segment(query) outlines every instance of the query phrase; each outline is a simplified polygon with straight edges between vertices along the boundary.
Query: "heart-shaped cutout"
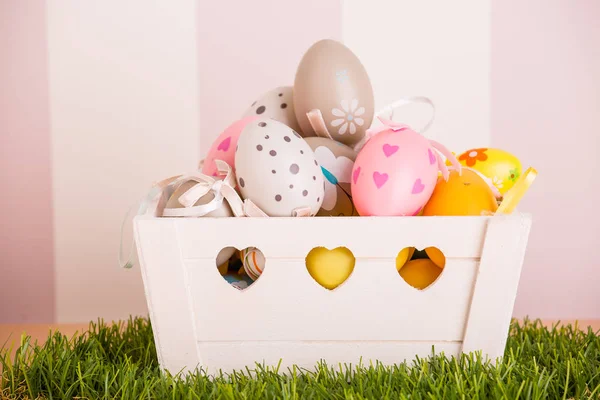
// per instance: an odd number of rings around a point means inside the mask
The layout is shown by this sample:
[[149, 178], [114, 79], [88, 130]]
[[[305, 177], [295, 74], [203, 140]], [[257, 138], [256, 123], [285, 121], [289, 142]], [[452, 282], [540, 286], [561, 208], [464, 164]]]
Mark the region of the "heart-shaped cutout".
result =
[[414, 247], [406, 247], [399, 252], [396, 261], [396, 268], [401, 276], [408, 284], [417, 289], [422, 290], [432, 285], [439, 277], [445, 267], [446, 259], [444, 254], [437, 247], [428, 247], [423, 250], [418, 250]]
[[265, 265], [265, 258], [263, 253], [256, 247], [250, 247], [240, 250], [230, 247], [221, 250], [216, 260], [218, 270], [222, 277], [232, 286], [239, 290], [244, 290], [251, 286], [254, 282], [258, 280], [264, 271]]
[[332, 250], [322, 247], [316, 247], [309, 252], [305, 260], [307, 269], [312, 278], [319, 284], [327, 289], [332, 290], [338, 287], [347, 280], [352, 273], [355, 265], [355, 258], [352, 252], [345, 247], [338, 247]]

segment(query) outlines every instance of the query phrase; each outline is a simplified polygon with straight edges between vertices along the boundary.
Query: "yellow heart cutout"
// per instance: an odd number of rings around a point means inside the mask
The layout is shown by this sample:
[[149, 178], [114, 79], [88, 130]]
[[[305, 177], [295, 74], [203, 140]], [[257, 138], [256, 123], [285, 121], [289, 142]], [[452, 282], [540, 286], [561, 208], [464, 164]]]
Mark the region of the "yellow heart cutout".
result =
[[352, 252], [348, 249], [344, 247], [338, 247], [332, 250], [322, 247], [316, 247], [309, 252], [306, 258], [306, 266], [309, 273], [314, 280], [322, 286], [330, 290], [334, 289], [346, 281], [353, 271], [355, 264], [355, 258]]

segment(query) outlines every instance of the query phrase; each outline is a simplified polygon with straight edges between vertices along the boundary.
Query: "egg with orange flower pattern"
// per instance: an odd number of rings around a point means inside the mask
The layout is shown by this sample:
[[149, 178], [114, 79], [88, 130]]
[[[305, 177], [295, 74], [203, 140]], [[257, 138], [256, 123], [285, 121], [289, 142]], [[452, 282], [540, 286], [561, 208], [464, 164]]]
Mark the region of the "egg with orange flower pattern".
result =
[[522, 173], [522, 165], [518, 158], [506, 151], [495, 148], [473, 148], [462, 153], [457, 158], [462, 165], [476, 170], [490, 179], [499, 192], [503, 195], [512, 187]]

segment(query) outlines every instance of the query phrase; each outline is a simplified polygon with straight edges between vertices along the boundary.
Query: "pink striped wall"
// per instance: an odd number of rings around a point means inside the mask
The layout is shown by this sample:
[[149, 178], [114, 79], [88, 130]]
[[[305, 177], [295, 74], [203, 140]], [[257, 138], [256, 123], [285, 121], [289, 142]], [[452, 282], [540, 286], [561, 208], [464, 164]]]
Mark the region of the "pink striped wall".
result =
[[0, 322], [52, 322], [55, 316], [54, 299], [52, 200], [50, 161], [50, 141], [45, 2], [33, 0], [9, 0], [0, 2], [0, 185], [1, 189], [0, 202]]
[[[515, 310], [515, 316], [528, 315], [547, 318], [600, 318], [600, 297], [597, 287], [600, 277], [600, 269], [592, 251], [599, 238], [600, 217], [593, 208], [600, 191], [596, 170], [600, 128], [600, 28], [595, 19], [600, 13], [600, 3], [594, 0], [571, 2], [564, 0], [542, 1], [492, 0], [492, 140], [494, 146], [509, 149], [540, 171], [540, 176], [521, 207], [534, 212], [534, 223]], [[47, 322], [55, 319], [54, 267], [47, 52], [45, 2], [31, 0], [0, 1], [0, 186], [4, 189], [0, 201], [0, 322]], [[287, 48], [303, 48], [321, 37], [337, 37], [341, 29], [339, 1], [312, 1], [287, 3], [273, 0], [245, 3], [233, 16], [225, 3], [198, 2], [200, 114], [204, 145], [206, 135], [214, 136], [259, 93], [272, 86], [290, 84], [296, 60], [270, 56], [285, 54]], [[287, 19], [277, 17], [281, 15], [310, 15], [318, 6], [320, 11], [306, 31], [291, 38], [279, 33], [286, 30]], [[218, 29], [218, 21], [226, 18], [236, 30]]]

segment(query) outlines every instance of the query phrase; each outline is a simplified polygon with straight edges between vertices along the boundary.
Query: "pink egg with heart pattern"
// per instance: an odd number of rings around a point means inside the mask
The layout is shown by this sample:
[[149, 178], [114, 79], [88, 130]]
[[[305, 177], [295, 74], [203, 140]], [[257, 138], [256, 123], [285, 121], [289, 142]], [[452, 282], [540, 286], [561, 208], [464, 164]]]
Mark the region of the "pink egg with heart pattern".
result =
[[239, 137], [243, 129], [251, 122], [259, 118], [259, 116], [248, 116], [236, 121], [224, 130], [213, 143], [210, 148], [201, 170], [202, 173], [209, 176], [217, 176], [217, 168], [214, 160], [221, 160], [227, 163], [235, 170], [235, 151]]
[[356, 159], [352, 173], [351, 191], [355, 207], [361, 216], [412, 216], [418, 214], [432, 195], [438, 178], [438, 171], [441, 171], [446, 180], [448, 176], [448, 170], [438, 151], [445, 155], [460, 172], [460, 165], [454, 156], [442, 145], [426, 138], [405, 125], [380, 118], [384, 126], [367, 133], [372, 136], [360, 151]]

